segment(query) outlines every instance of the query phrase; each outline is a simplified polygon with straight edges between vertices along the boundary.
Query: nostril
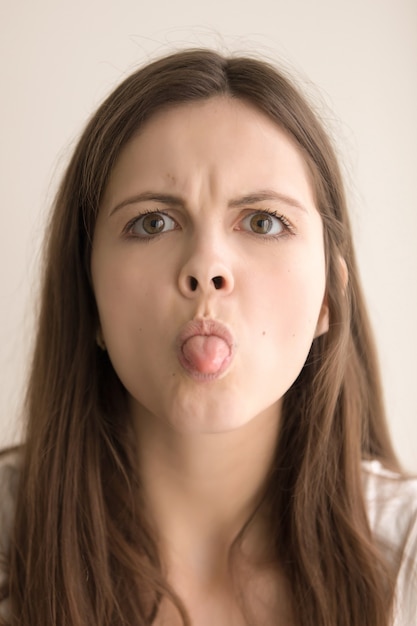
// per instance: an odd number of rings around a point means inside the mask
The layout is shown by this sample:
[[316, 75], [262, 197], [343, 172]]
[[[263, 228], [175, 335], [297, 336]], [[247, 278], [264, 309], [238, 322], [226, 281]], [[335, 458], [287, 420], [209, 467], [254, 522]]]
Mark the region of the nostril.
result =
[[223, 286], [224, 280], [222, 276], [217, 276], [213, 278], [212, 281], [215, 287], [215, 289], [221, 289]]
[[194, 277], [190, 276], [189, 279], [189, 284], [191, 291], [195, 291], [197, 289], [198, 283], [197, 279]]

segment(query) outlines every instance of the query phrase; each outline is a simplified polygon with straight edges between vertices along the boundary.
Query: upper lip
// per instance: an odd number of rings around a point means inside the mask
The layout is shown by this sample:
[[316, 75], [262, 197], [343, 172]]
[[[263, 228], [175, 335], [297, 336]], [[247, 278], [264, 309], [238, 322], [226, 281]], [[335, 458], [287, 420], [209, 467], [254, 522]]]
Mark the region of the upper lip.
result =
[[203, 336], [217, 336], [224, 340], [232, 350], [234, 343], [233, 335], [224, 323], [211, 319], [194, 319], [186, 323], [182, 328], [178, 336], [177, 345], [181, 348], [187, 340], [194, 336], [200, 335]]

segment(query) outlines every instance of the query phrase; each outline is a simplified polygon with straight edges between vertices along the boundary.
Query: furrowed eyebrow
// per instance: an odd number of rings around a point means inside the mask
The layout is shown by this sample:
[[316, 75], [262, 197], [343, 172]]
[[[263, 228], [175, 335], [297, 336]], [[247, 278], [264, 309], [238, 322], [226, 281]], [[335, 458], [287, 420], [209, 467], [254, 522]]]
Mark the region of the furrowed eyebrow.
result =
[[[245, 205], [253, 205], [261, 202], [272, 201], [288, 205], [306, 212], [308, 212], [305, 206], [290, 196], [270, 190], [261, 190], [232, 200], [227, 204], [231, 208], [238, 208]], [[144, 192], [126, 199], [112, 208], [109, 214], [110, 216], [121, 209], [129, 205], [141, 202], [152, 201], [167, 205], [176, 208], [180, 208], [184, 207], [186, 203], [181, 197], [170, 194], [164, 194], [153, 192]]]
[[245, 195], [229, 202], [229, 207], [237, 208], [243, 205], [251, 205], [259, 203], [259, 202], [272, 201], [288, 205], [308, 213], [307, 208], [294, 198], [271, 190], [265, 190]]
[[175, 207], [183, 207], [185, 203], [180, 197], [168, 194], [163, 194], [151, 192], [144, 192], [131, 197], [126, 199], [112, 208], [109, 214], [110, 216], [121, 209], [131, 204], [147, 201], [154, 201], [163, 204], [169, 205]]

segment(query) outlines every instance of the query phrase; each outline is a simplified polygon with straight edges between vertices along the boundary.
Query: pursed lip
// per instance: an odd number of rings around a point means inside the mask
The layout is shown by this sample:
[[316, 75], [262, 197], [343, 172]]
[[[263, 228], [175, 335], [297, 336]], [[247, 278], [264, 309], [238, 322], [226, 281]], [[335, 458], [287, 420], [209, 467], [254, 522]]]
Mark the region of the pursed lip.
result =
[[232, 351], [234, 344], [234, 342], [232, 334], [226, 326], [225, 324], [211, 319], [196, 319], [190, 321], [185, 324], [178, 335], [177, 346], [180, 347], [189, 339], [194, 336], [200, 335], [203, 336], [218, 336], [226, 342]]
[[[228, 367], [233, 358], [236, 343], [231, 332], [225, 324], [216, 320], [210, 319], [195, 319], [189, 321], [183, 326], [178, 335], [176, 342], [176, 347], [179, 361], [185, 370], [194, 378], [200, 380], [213, 380], [219, 377]], [[195, 336], [216, 336], [222, 339], [228, 345], [230, 352], [229, 356], [225, 360], [219, 371], [214, 374], [203, 374], [193, 369], [187, 361], [183, 353], [183, 347], [186, 341]]]

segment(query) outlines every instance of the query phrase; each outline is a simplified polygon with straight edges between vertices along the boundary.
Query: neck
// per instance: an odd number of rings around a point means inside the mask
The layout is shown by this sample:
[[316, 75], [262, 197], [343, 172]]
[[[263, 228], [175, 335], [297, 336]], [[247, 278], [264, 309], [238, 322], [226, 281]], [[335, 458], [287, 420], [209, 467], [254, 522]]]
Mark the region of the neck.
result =
[[[259, 504], [273, 460], [279, 426], [279, 408], [275, 406], [236, 430], [214, 434], [184, 433], [176, 431], [153, 415], [141, 411], [137, 418], [140, 470], [146, 503], [157, 530], [162, 550], [169, 562], [176, 559], [191, 566], [197, 560], [208, 560], [195, 555], [209, 554], [211, 560], [218, 560], [216, 554], [227, 555], [227, 551], [238, 533]], [[258, 531], [252, 533], [254, 537], [263, 535], [258, 526]]]

